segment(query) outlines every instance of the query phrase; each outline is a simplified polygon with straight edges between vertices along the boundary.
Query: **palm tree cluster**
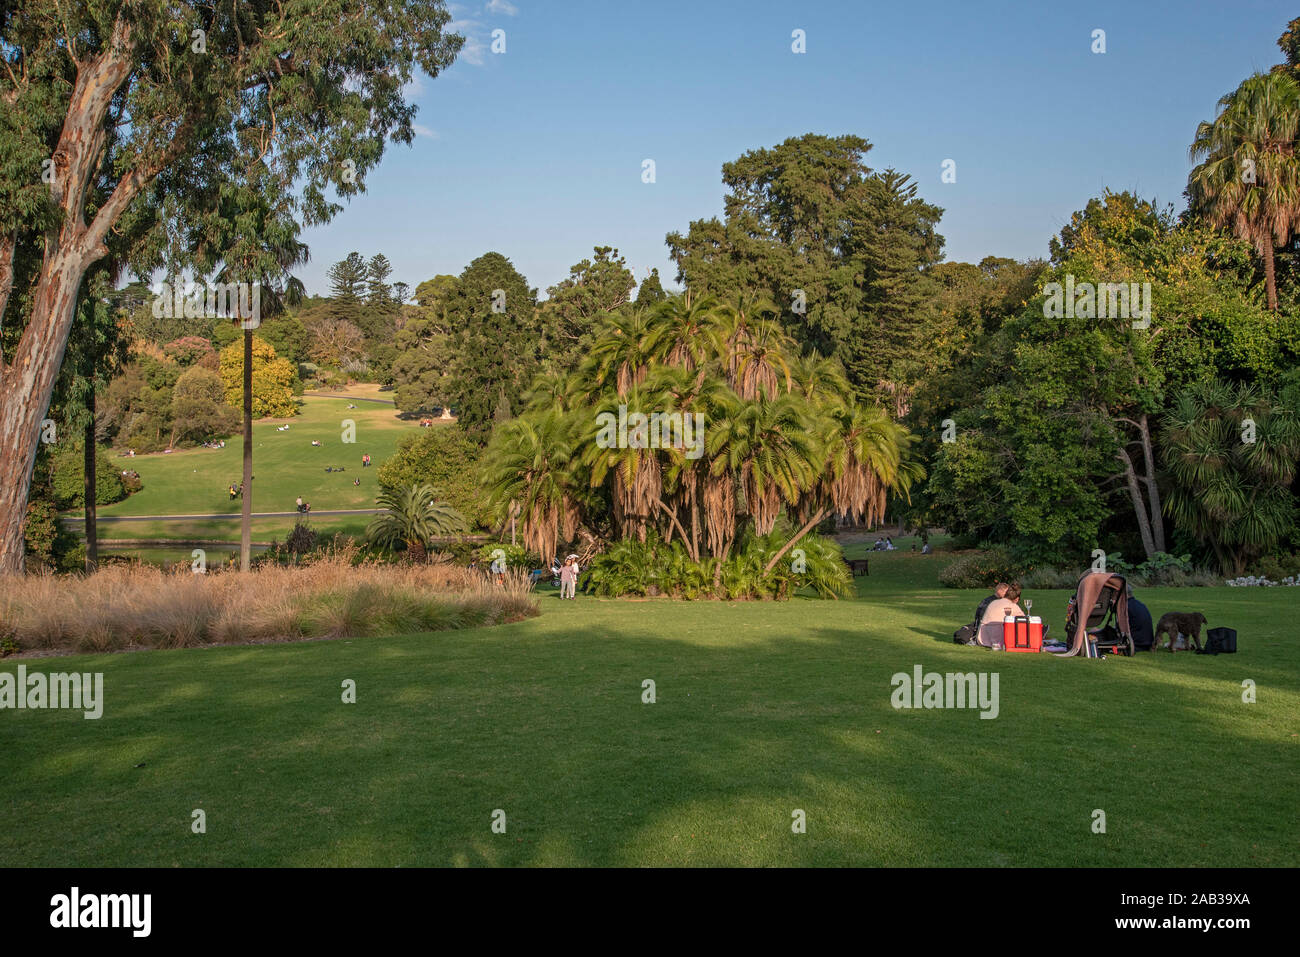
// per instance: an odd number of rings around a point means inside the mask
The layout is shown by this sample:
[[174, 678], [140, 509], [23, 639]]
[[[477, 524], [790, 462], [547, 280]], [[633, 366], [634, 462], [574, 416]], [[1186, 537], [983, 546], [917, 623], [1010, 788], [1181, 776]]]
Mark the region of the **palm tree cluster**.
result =
[[1295, 500], [1291, 490], [1300, 456], [1300, 415], [1290, 403], [1274, 399], [1251, 384], [1236, 385], [1214, 380], [1194, 385], [1180, 395], [1174, 408], [1165, 416], [1163, 456], [1172, 484], [1166, 507], [1181, 528], [1212, 548], [1223, 571], [1239, 576], [1251, 562], [1283, 540], [1295, 521]]
[[[678, 541], [692, 561], [726, 560], [744, 530], [769, 536], [782, 512], [802, 526], [770, 560], [769, 568], [824, 517], [835, 512], [869, 524], [882, 520], [889, 492], [905, 492], [922, 471], [909, 454], [913, 437], [881, 408], [856, 404], [838, 362], [812, 354], [800, 356], [769, 305], [726, 304], [685, 294], [650, 309], [600, 318], [591, 350], [573, 372], [543, 371], [532, 385], [525, 414], [497, 427], [484, 460], [484, 483], [500, 516], [518, 515], [526, 547], [544, 557], [554, 554], [558, 542], [572, 541], [578, 528], [608, 529], [615, 539]], [[691, 449], [679, 435], [655, 448], [643, 442], [599, 442], [601, 413], [704, 417], [700, 446]]]

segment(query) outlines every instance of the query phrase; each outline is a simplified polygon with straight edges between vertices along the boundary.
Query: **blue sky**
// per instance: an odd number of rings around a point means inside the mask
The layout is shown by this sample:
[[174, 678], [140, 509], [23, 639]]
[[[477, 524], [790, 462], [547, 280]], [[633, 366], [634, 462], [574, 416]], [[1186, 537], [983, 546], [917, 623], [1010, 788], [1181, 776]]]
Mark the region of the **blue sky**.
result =
[[[1292, 3], [1239, 0], [1231, 4], [1192, 2], [843, 2], [547, 0], [477, 0], [449, 5], [467, 46], [450, 71], [413, 86], [420, 135], [412, 146], [393, 145], [361, 194], [328, 225], [305, 233], [312, 261], [298, 271], [311, 293], [327, 293], [327, 267], [350, 252], [383, 253], [395, 264], [393, 279], [414, 285], [439, 273], [459, 273], [470, 260], [492, 249], [508, 256], [542, 295], [597, 244], [617, 246], [641, 279], [654, 266], [668, 284], [675, 278], [663, 237], [722, 210], [721, 164], [742, 154], [808, 132], [861, 135], [872, 143], [868, 165], [909, 172], [927, 200], [942, 207], [947, 260], [976, 261], [988, 254], [1025, 258], [1045, 255], [1048, 242], [1073, 212], [1104, 189], [1129, 190], [1181, 209], [1195, 123], [1212, 117], [1217, 99], [1249, 75], [1282, 60], [1275, 40], [1300, 10]], [[956, 161], [956, 183], [940, 182], [944, 159]], [[505, 30], [505, 53], [490, 52], [492, 30]], [[805, 30], [807, 53], [791, 52], [794, 29]], [[642, 161], [655, 160], [656, 183], [642, 183]], [[1094, 29], [1105, 30], [1106, 53], [1092, 53]]]

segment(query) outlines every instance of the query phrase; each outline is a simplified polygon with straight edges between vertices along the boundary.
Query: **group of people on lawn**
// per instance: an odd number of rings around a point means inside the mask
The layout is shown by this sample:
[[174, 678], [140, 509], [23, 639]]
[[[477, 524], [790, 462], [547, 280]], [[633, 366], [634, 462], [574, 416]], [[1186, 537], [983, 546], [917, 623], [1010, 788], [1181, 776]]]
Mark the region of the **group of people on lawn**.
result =
[[[1020, 584], [1000, 582], [995, 585], [993, 593], [986, 597], [977, 608], [975, 622], [978, 628], [976, 643], [989, 648], [999, 646], [1003, 639], [1003, 622], [1008, 614], [1012, 617], [1026, 616], [1019, 603], [1022, 593]], [[1152, 618], [1147, 606], [1136, 598], [1130, 590], [1128, 601], [1128, 613], [1129, 625], [1136, 649], [1146, 649], [1152, 647], [1154, 640]], [[1049, 629], [1044, 625], [1044, 635]]]

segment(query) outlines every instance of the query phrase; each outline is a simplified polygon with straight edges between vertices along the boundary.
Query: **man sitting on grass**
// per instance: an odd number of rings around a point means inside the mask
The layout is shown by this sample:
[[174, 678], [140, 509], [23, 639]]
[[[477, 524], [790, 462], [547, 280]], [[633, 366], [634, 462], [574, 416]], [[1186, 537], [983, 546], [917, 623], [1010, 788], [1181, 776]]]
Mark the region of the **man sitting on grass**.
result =
[[983, 622], [985, 613], [991, 603], [1006, 596], [1009, 585], [1004, 582], [998, 582], [994, 587], [993, 593], [985, 597], [978, 606], [974, 621], [977, 627]]

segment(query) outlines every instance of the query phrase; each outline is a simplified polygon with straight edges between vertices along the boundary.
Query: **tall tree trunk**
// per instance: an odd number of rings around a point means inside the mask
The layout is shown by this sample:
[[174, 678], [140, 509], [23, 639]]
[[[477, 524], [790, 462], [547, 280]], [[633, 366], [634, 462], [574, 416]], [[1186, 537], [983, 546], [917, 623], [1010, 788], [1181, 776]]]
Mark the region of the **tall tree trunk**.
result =
[[[78, 289], [87, 264], [80, 256], [61, 251], [53, 256], [54, 264], [43, 272], [34, 296], [32, 317], [14, 355], [14, 362], [0, 370], [0, 462], [6, 463], [6, 480], [0, 483], [0, 575], [22, 573], [24, 552], [23, 529], [29, 490], [39, 444], [41, 423], [47, 411], [62, 360], [75, 311]], [[50, 343], [57, 343], [57, 350], [50, 351]]]
[[1118, 454], [1124, 466], [1126, 480], [1138, 524], [1145, 555], [1148, 561], [1153, 558], [1155, 550], [1150, 521], [1148, 515], [1134, 467], [1126, 449], [1121, 445], [1118, 450]]
[[[13, 280], [13, 262], [16, 246], [16, 233], [12, 233], [6, 236], [0, 236], [0, 332], [3, 328], [3, 317], [12, 290]], [[0, 354], [0, 368], [3, 368], [2, 354]]]
[[1167, 552], [1161, 497], [1158, 488], [1148, 415], [1144, 413], [1138, 418], [1146, 473], [1142, 480], [1146, 488], [1148, 507], [1154, 547], [1157, 552]]
[[87, 573], [93, 573], [97, 568], [97, 508], [96, 429], [95, 421], [96, 399], [93, 387], [89, 394], [87, 405], [90, 418], [84, 433], [84, 527], [86, 543], [85, 569]]
[[244, 329], [243, 382], [243, 486], [241, 524], [241, 571], [248, 572], [250, 568], [251, 556], [252, 473], [253, 446], [252, 441], [252, 344], [253, 334], [251, 329]]
[[815, 512], [813, 516], [771, 559], [764, 569], [764, 574], [770, 572], [785, 554], [814, 527], [826, 514], [827, 508], [822, 508]]
[[1276, 287], [1274, 252], [1271, 233], [1265, 237], [1264, 248], [1264, 258], [1267, 304], [1268, 311], [1276, 312], [1278, 307]]

